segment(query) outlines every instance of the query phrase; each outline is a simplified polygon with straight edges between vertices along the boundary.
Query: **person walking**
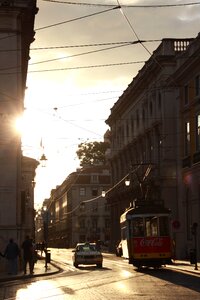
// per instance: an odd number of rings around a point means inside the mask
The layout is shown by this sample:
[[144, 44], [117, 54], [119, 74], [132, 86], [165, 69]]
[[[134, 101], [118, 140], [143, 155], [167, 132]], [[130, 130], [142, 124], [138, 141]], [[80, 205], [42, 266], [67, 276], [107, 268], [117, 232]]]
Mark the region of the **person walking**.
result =
[[23, 243], [22, 242], [23, 256], [24, 265], [23, 263], [24, 270], [24, 274], [28, 273], [27, 272], [27, 265], [28, 263], [29, 267], [30, 274], [33, 274], [34, 264], [34, 252], [32, 240], [30, 239], [28, 235], [27, 235]]
[[8, 263], [8, 274], [12, 275], [16, 275], [18, 272], [18, 257], [20, 254], [20, 250], [17, 243], [11, 238], [9, 241], [8, 245], [7, 245], [4, 253], [4, 257], [7, 259]]

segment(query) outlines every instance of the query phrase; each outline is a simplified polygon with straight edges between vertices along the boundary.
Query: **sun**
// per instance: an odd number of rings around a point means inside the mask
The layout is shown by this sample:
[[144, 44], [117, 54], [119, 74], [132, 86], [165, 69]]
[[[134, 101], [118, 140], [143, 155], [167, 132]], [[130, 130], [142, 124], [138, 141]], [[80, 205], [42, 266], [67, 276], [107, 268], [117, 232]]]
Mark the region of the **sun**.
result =
[[15, 121], [15, 127], [16, 131], [20, 134], [22, 138], [26, 138], [31, 136], [33, 138], [37, 136], [41, 136], [42, 120], [29, 110], [25, 110], [23, 114], [24, 115], [19, 116]]
[[23, 125], [24, 122], [23, 117], [23, 116], [18, 117], [16, 120], [15, 118], [15, 122], [14, 127], [18, 134], [19, 133], [21, 136], [23, 132], [24, 123]]

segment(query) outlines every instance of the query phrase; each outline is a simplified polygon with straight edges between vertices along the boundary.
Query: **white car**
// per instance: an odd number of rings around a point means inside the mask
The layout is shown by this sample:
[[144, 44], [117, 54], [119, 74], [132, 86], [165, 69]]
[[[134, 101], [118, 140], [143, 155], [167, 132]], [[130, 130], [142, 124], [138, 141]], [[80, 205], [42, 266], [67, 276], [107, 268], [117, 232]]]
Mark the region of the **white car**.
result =
[[102, 254], [95, 243], [78, 243], [76, 246], [75, 250], [71, 251], [74, 252], [72, 257], [73, 263], [74, 266], [77, 267], [82, 264], [83, 265], [91, 265], [95, 264], [98, 268], [102, 268], [103, 259], [103, 255]]

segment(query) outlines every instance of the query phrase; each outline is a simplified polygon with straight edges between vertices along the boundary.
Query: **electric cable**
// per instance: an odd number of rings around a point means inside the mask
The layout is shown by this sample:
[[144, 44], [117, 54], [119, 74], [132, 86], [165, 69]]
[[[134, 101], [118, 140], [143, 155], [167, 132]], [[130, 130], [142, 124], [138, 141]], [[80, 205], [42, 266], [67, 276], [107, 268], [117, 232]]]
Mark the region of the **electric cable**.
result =
[[[190, 2], [188, 3], [171, 4], [167, 4], [143, 5], [139, 5], [123, 4], [122, 7], [124, 7], [129, 8], [127, 7], [134, 8], [163, 8], [168, 7], [166, 8], [173, 7], [171, 8], [175, 7], [190, 6], [200, 5], [200, 3], [198, 2]], [[110, 4], [101, 4], [95, 3], [77, 2], [68, 1], [54, 0], [43, 0], [41, 1], [54, 3], [61, 4], [73, 5], [86, 6], [90, 6], [111, 7], [114, 5]]]
[[83, 19], [87, 19], [86, 18], [98, 15], [109, 12], [116, 9], [118, 9], [121, 7], [116, 6], [114, 7], [113, 8], [98, 12], [83, 16], [68, 20], [53, 24], [45, 26], [35, 29], [35, 31], [39, 31], [44, 29], [51, 28], [53, 27], [62, 25], [68, 23]]
[[73, 58], [73, 57], [82, 56], [86, 55], [91, 54], [97, 53], [109, 50], [111, 50], [124, 47], [127, 46], [135, 44], [138, 44], [139, 42], [140, 41], [135, 41], [133, 42], [124, 44], [101, 49], [89, 51], [87, 52], [79, 53], [67, 56], [57, 58], [46, 60], [41, 61], [33, 63], [28, 64], [31, 65], [33, 65], [45, 63], [56, 61], [64, 59]]

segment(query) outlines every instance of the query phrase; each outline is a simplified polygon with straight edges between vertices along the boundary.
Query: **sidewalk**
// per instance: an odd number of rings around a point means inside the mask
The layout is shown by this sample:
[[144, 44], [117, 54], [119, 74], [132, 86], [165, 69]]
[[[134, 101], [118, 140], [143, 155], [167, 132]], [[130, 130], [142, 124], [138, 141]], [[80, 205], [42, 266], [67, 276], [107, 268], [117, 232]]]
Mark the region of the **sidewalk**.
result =
[[167, 265], [167, 267], [173, 269], [182, 271], [187, 272], [198, 275], [200, 276], [200, 264], [198, 261], [197, 266], [198, 270], [195, 270], [195, 265], [193, 264], [191, 265], [190, 261], [182, 260], [175, 260], [172, 265]]
[[[25, 276], [23, 271], [21, 271], [16, 275], [0, 274], [0, 282], [11, 281], [11, 280], [22, 279], [30, 278], [34, 277], [50, 275], [55, 274], [60, 272], [60, 268], [58, 267], [53, 263], [52, 262], [47, 264], [47, 269], [45, 266], [45, 259], [43, 258], [41, 258], [37, 260], [37, 262], [34, 267], [34, 274], [30, 275], [29, 272], [28, 272]], [[28, 269], [27, 267], [27, 271], [28, 271]]]
[[[14, 275], [0, 274], [0, 282], [10, 281], [13, 280], [20, 279], [24, 279], [33, 277], [44, 276], [55, 274], [60, 272], [60, 268], [55, 264], [51, 262], [52, 263], [48, 263], [47, 268], [45, 268], [45, 258], [40, 258], [42, 259], [38, 259], [37, 263], [35, 265], [34, 270], [34, 274], [30, 276], [27, 272], [27, 275], [24, 275], [23, 272], [20, 272], [16, 275]], [[166, 265], [167, 268], [173, 269], [179, 271], [183, 271], [191, 274], [195, 274], [199, 276], [200, 276], [200, 263], [198, 263], [198, 270], [195, 270], [195, 265], [191, 265], [189, 261], [185, 261], [177, 260], [171, 265]]]

